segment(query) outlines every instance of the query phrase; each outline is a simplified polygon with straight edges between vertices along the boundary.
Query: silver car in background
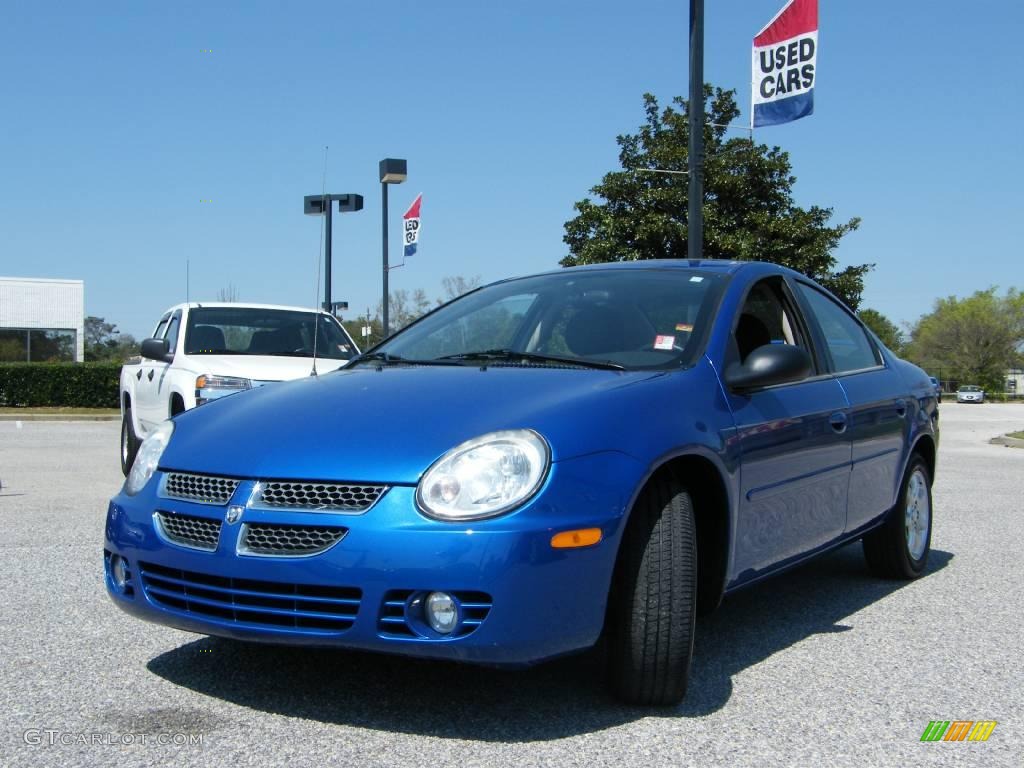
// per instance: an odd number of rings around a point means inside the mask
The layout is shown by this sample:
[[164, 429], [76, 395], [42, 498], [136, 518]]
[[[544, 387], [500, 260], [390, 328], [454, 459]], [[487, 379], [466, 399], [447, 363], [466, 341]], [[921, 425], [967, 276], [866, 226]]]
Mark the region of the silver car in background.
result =
[[984, 392], [979, 386], [971, 385], [960, 386], [956, 394], [958, 403], [967, 403], [969, 402], [980, 403], [984, 402]]

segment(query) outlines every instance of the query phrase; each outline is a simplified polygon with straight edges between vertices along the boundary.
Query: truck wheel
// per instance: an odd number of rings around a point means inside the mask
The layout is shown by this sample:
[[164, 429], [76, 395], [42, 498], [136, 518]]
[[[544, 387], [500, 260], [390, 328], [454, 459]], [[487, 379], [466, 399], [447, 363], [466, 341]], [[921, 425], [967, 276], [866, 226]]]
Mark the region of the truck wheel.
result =
[[863, 537], [863, 550], [869, 568], [874, 575], [884, 578], [909, 580], [917, 578], [923, 574], [929, 554], [932, 529], [932, 506], [931, 481], [926, 463], [920, 455], [915, 453], [911, 458], [905, 474], [896, 506], [891, 510], [884, 525]]
[[692, 499], [684, 487], [667, 475], [653, 481], [638, 499], [624, 534], [608, 608], [609, 682], [615, 694], [628, 703], [644, 705], [667, 705], [680, 703], [686, 692], [693, 650], [697, 585], [697, 559]]
[[131, 409], [129, 407], [125, 409], [122, 420], [120, 444], [121, 465], [122, 471], [125, 476], [129, 474], [139, 448], [140, 442], [135, 433], [133, 425]]

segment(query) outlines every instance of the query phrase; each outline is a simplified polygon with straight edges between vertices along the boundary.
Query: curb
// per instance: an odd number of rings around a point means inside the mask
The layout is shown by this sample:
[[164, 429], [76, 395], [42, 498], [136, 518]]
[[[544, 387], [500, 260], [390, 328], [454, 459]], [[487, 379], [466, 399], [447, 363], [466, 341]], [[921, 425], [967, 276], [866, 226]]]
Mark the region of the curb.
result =
[[55, 414], [0, 414], [0, 422], [97, 422], [116, 421], [120, 420], [120, 415], [115, 415]]

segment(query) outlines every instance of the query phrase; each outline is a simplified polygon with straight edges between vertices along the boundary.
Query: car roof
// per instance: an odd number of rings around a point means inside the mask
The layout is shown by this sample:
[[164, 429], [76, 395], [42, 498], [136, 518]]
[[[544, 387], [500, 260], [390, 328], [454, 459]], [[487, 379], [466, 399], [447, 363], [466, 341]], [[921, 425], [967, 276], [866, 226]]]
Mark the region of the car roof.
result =
[[796, 278], [809, 279], [800, 273], [783, 266], [771, 262], [712, 259], [691, 260], [687, 259], [644, 259], [640, 260], [598, 263], [550, 270], [544, 272], [513, 276], [491, 283], [496, 284], [519, 279], [577, 272], [635, 270], [699, 270], [707, 272], [715, 272], [725, 275], [731, 275], [741, 272], [750, 272], [764, 275], [775, 274], [785, 274]]

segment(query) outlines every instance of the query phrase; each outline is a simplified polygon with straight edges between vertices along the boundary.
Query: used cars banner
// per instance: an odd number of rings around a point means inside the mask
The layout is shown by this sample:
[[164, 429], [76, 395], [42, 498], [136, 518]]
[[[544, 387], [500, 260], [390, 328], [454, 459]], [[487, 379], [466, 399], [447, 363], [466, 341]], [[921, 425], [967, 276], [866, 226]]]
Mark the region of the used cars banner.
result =
[[752, 101], [751, 128], [789, 122], [812, 114], [818, 40], [818, 0], [791, 0], [754, 39], [752, 61]]

